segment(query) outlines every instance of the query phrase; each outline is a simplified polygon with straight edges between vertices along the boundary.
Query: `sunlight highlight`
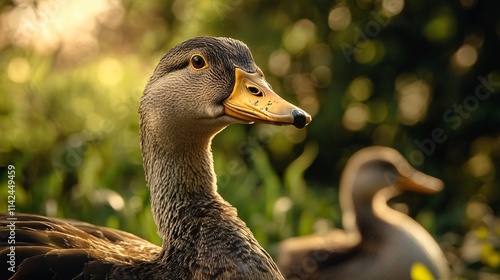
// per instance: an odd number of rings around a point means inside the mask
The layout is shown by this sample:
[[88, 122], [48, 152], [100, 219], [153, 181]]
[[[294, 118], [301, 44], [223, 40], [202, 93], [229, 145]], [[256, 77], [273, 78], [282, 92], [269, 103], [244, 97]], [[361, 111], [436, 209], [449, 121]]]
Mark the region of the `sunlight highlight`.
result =
[[123, 5], [120, 0], [74, 0], [70, 1], [53, 0], [37, 1], [35, 6], [32, 1], [16, 1], [17, 6], [1, 16], [10, 42], [14, 45], [21, 47], [32, 47], [39, 53], [51, 53], [63, 46], [63, 52], [68, 52], [72, 55], [80, 55], [87, 52], [96, 52], [98, 47], [97, 37], [100, 26], [114, 27], [121, 23], [124, 15]]

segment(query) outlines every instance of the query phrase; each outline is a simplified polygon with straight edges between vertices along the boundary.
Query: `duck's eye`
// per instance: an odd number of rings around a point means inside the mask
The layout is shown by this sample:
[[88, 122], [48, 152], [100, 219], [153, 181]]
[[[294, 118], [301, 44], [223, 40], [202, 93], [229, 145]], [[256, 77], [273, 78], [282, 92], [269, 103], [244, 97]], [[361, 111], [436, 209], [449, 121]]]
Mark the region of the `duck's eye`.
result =
[[193, 57], [192, 55], [191, 62], [192, 66], [196, 69], [201, 69], [205, 67], [206, 65], [205, 59], [202, 56], [198, 55], [194, 55]]

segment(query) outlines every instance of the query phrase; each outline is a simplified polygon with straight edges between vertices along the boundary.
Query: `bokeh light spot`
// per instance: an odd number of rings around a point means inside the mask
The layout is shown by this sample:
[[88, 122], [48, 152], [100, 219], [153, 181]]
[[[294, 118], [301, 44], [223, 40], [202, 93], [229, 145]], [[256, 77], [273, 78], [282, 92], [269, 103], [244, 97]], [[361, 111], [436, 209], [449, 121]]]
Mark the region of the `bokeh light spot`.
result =
[[290, 67], [291, 61], [290, 56], [288, 52], [284, 50], [279, 50], [274, 52], [273, 52], [269, 58], [269, 62], [268, 63], [270, 72], [275, 75], [280, 77], [286, 75], [288, 72]]
[[[469, 160], [466, 167], [472, 176], [479, 178], [486, 179], [488, 179], [484, 177], [494, 177], [492, 176], [487, 176], [493, 174], [495, 170], [495, 169], [492, 162], [490, 157], [487, 155], [482, 153], [478, 153], [480, 154], [477, 154], [471, 158]], [[495, 178], [489, 178], [492, 180]], [[486, 180], [489, 181], [491, 180]]]
[[343, 30], [345, 29], [350, 25], [351, 21], [351, 14], [350, 10], [347, 6], [343, 5], [338, 5], [340, 6], [337, 6], [331, 10], [328, 16], [328, 25], [332, 30], [337, 31]]
[[401, 74], [396, 80], [396, 88], [398, 95], [398, 110], [400, 122], [406, 125], [412, 125], [420, 121], [426, 116], [429, 102], [430, 102], [431, 89], [429, 85], [422, 80], [416, 78], [415, 76], [407, 74]]
[[470, 9], [475, 6], [476, 2], [476, 0], [460, 0], [460, 2], [461, 6], [465, 9]]
[[373, 64], [378, 62], [382, 59], [385, 54], [385, 50], [384, 46], [381, 42], [377, 41], [368, 41], [370, 42], [365, 42], [360, 46], [358, 46], [358, 52], [354, 52], [354, 59], [359, 63], [364, 64], [373, 63]]
[[347, 129], [353, 131], [358, 131], [364, 128], [367, 122], [369, 115], [369, 110], [365, 104], [359, 103], [351, 103], [346, 110], [343, 116], [342, 121], [343, 126]]
[[97, 72], [98, 79], [103, 85], [110, 86], [115, 86], [121, 82], [123, 75], [123, 68], [120, 62], [115, 59], [111, 58], [106, 58], [99, 64]]
[[403, 10], [404, 6], [404, 1], [402, 0], [383, 0], [382, 2], [382, 6], [383, 10], [390, 14], [388, 15], [394, 16], [398, 14]]
[[438, 14], [429, 21], [426, 25], [424, 29], [424, 33], [427, 38], [431, 41], [437, 42], [446, 40], [452, 36], [455, 32], [455, 27], [456, 25], [453, 16], [448, 13], [450, 12], [445, 11], [439, 14]]
[[330, 85], [332, 80], [332, 73], [330, 68], [325, 66], [319, 66], [312, 71], [312, 76], [313, 76], [316, 83], [315, 83], [317, 87], [324, 88]]
[[468, 44], [464, 44], [458, 49], [452, 57], [452, 63], [453, 67], [457, 70], [461, 70], [466, 69], [470, 67], [476, 63], [478, 57], [478, 53], [476, 49], [472, 46]]
[[469, 219], [474, 220], [480, 220], [481, 218], [491, 214], [491, 210], [488, 205], [478, 201], [472, 201], [467, 204], [466, 209], [466, 213]]
[[314, 67], [323, 66], [330, 66], [332, 59], [332, 52], [333, 54], [331, 47], [326, 44], [316, 44], [309, 49], [309, 57], [310, 62]]
[[298, 53], [304, 49], [308, 44], [312, 42], [315, 37], [316, 28], [315, 24], [311, 21], [307, 19], [301, 19], [295, 23], [292, 29], [285, 36], [283, 42], [285, 47], [292, 53]]
[[31, 68], [29, 63], [25, 58], [17, 57], [11, 60], [8, 65], [7, 71], [7, 75], [9, 79], [16, 83], [24, 83], [28, 81], [31, 75]]
[[373, 90], [373, 84], [370, 79], [364, 76], [359, 76], [354, 79], [351, 83], [348, 88], [348, 93], [357, 101], [364, 101], [371, 97]]
[[110, 189], [106, 189], [102, 188], [104, 189], [98, 189], [94, 190], [91, 194], [91, 201], [98, 204], [107, 204], [112, 207], [115, 211], [119, 211], [123, 209], [125, 205], [125, 202], [121, 195], [116, 192], [116, 191]]
[[274, 209], [275, 213], [284, 213], [288, 211], [292, 208], [293, 204], [293, 202], [289, 197], [283, 196], [284, 197], [279, 197], [276, 201], [274, 205]]

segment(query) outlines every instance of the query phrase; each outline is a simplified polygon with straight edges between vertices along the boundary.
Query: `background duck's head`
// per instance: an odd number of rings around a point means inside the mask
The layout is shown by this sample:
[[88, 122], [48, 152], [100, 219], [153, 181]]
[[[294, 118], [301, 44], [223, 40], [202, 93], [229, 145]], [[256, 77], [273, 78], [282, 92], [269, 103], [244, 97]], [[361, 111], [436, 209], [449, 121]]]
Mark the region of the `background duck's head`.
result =
[[[406, 190], [427, 194], [439, 192], [443, 188], [443, 184], [441, 180], [425, 174], [413, 168], [404, 158], [400, 153], [391, 148], [385, 147], [373, 146], [359, 151], [350, 158], [346, 165], [341, 182], [340, 193], [340, 200], [343, 209], [353, 209], [366, 206], [371, 207], [378, 207], [386, 204], [387, 200]], [[344, 227], [351, 227], [354, 222], [353, 211], [343, 211], [347, 213], [343, 218]]]
[[400, 191], [405, 190], [409, 190], [421, 193], [434, 193], [442, 190], [443, 184], [441, 180], [425, 174], [413, 168], [398, 152], [391, 148], [374, 146], [374, 147], [365, 148], [354, 154], [348, 162], [345, 169], [345, 173], [342, 184], [342, 188], [349, 189], [349, 193], [354, 193], [360, 197], [372, 197], [379, 191], [385, 188], [392, 187]]
[[202, 132], [212, 135], [224, 127], [232, 123], [246, 123], [259, 122], [283, 125], [290, 124], [302, 128], [311, 121], [311, 117], [302, 110], [280, 98], [266, 81], [262, 72], [255, 63], [249, 50], [245, 44], [236, 40], [227, 38], [199, 37], [184, 42], [174, 47], [162, 58], [153, 75], [147, 85], [141, 100], [140, 111], [143, 123], [151, 127], [153, 131], [161, 131], [178, 132], [180, 137], [186, 128], [195, 133], [194, 137], [203, 137]]

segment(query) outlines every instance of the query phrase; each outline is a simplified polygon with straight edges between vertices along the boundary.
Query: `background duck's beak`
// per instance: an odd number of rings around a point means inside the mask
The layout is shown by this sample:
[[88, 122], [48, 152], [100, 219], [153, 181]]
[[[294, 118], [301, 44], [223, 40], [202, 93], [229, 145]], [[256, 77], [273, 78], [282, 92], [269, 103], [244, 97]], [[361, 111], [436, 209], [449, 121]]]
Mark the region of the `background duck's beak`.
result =
[[442, 181], [434, 177], [430, 176], [411, 168], [411, 172], [407, 172], [408, 175], [401, 174], [401, 180], [396, 184], [399, 188], [416, 192], [429, 194], [436, 193], [442, 190], [444, 186]]
[[225, 114], [244, 121], [266, 123], [278, 125], [293, 125], [298, 128], [302, 128], [311, 122], [312, 117], [301, 109], [286, 101], [276, 94], [271, 88], [261, 73], [249, 73], [244, 71], [239, 68], [235, 68], [235, 84], [231, 94], [223, 103], [225, 107]]

